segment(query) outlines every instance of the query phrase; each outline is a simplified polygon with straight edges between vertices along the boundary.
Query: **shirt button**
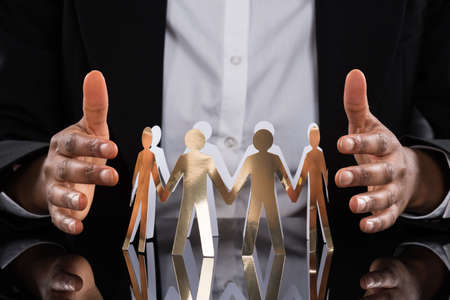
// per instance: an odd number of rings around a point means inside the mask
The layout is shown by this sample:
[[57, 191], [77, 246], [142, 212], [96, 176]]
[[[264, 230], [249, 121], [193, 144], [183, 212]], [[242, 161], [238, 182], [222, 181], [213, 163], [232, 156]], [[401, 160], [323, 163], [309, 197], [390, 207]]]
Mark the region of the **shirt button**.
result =
[[229, 148], [233, 148], [237, 146], [238, 143], [236, 139], [232, 137], [226, 137], [224, 141], [224, 145]]
[[232, 64], [236, 66], [240, 64], [242, 62], [242, 58], [239, 56], [232, 56], [230, 60]]

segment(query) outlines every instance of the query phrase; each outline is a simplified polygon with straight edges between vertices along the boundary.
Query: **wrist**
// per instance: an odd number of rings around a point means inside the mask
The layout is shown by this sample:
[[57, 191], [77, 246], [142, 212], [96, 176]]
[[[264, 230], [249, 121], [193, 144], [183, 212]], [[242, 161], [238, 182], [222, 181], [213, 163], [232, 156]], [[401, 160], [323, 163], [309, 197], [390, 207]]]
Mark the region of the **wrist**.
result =
[[11, 177], [5, 188], [5, 192], [18, 204], [23, 208], [31, 213], [38, 214], [48, 214], [48, 208], [46, 200], [45, 186], [45, 181], [43, 172], [41, 172], [43, 164], [45, 160], [45, 156], [37, 159], [23, 166], [14, 173]]
[[409, 212], [420, 214], [426, 214], [430, 213], [437, 208], [444, 198], [447, 190], [445, 180], [445, 172], [442, 163], [433, 151], [428, 151], [420, 149], [414, 149], [406, 148], [410, 155], [411, 160], [409, 164], [414, 169], [413, 174], [414, 179], [413, 184], [414, 188], [413, 193], [406, 209]]

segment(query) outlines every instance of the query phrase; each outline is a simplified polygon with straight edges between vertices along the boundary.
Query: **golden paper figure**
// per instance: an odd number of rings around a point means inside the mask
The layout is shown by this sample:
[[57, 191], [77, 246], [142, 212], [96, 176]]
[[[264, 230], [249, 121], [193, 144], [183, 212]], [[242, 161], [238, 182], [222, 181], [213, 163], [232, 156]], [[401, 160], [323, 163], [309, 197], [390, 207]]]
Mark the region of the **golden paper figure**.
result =
[[184, 251], [191, 218], [195, 206], [197, 216], [202, 248], [203, 256], [214, 257], [214, 250], [209, 206], [207, 198], [207, 175], [211, 178], [216, 187], [220, 192], [223, 198], [226, 199], [228, 191], [219, 174], [212, 158], [209, 156], [200, 152], [205, 143], [205, 138], [201, 131], [197, 129], [193, 129], [188, 131], [185, 137], [185, 143], [189, 151], [179, 157], [176, 163], [166, 187], [165, 197], [161, 201], [165, 201], [176, 185], [179, 179], [183, 176], [183, 193], [172, 253], [174, 255], [181, 255]]
[[142, 136], [142, 142], [143, 150], [138, 155], [132, 182], [134, 183], [138, 174], [139, 174], [139, 178], [138, 183], [134, 205], [126, 237], [122, 249], [126, 250], [129, 246], [132, 234], [139, 210], [141, 215], [140, 222], [140, 226], [139, 243], [138, 252], [145, 252], [147, 218], [148, 200], [148, 194], [150, 177], [151, 175], [161, 200], [164, 195], [164, 191], [161, 183], [158, 169], [153, 152], [149, 149], [152, 142], [152, 133], [150, 128], [146, 127], [143, 131]]
[[317, 207], [318, 207], [323, 236], [329, 250], [333, 251], [334, 248], [329, 225], [322, 182], [323, 177], [326, 186], [328, 186], [328, 173], [323, 152], [319, 147], [320, 137], [320, 132], [318, 127], [315, 123], [310, 126], [308, 133], [309, 135], [310, 150], [306, 154], [304, 160], [299, 181], [295, 189], [294, 199], [297, 199], [306, 180], [308, 177], [309, 185], [309, 235], [306, 237], [311, 241], [311, 245], [315, 245], [317, 238]]
[[276, 254], [285, 254], [281, 224], [275, 194], [275, 174], [277, 174], [284, 187], [293, 200], [294, 192], [291, 185], [286, 171], [280, 159], [277, 155], [267, 152], [273, 142], [273, 137], [270, 131], [264, 129], [256, 132], [253, 138], [253, 143], [258, 152], [247, 157], [236, 179], [236, 181], [229, 195], [227, 203], [232, 203], [249, 176], [251, 176], [251, 197], [248, 210], [247, 223], [244, 236], [243, 255], [252, 255], [259, 226], [262, 207], [264, 205], [267, 221], [270, 232], [271, 241]]

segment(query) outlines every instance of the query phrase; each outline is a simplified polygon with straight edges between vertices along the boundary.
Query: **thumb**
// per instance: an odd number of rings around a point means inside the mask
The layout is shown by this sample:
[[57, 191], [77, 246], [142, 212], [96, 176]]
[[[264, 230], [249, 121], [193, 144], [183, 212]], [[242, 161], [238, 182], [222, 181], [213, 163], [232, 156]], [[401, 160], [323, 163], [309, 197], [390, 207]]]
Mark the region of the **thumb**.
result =
[[108, 94], [105, 80], [101, 72], [94, 70], [87, 74], [84, 81], [83, 88], [83, 117], [81, 122], [87, 130], [95, 135], [107, 138], [109, 138], [109, 133], [107, 124], [108, 102]]
[[349, 73], [346, 78], [344, 92], [344, 106], [346, 114], [348, 119], [349, 125], [349, 132], [352, 133], [356, 132], [357, 130], [365, 127], [365, 122], [370, 112], [369, 109], [367, 95], [367, 86], [365, 77], [363, 73], [359, 70], [355, 69], [350, 72]]

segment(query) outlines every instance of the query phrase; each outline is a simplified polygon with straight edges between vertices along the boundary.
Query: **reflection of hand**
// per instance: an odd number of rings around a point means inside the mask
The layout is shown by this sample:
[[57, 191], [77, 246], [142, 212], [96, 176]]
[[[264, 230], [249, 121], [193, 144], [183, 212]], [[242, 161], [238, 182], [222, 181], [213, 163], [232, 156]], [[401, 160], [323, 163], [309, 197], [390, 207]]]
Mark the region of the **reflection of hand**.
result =
[[349, 205], [353, 213], [364, 213], [371, 212], [372, 216], [362, 219], [360, 223], [361, 230], [370, 233], [386, 229], [393, 225], [399, 216], [406, 209], [419, 213], [431, 212], [443, 199], [445, 190], [444, 177], [437, 163], [429, 156], [423, 152], [410, 149], [402, 146], [396, 136], [386, 127], [370, 112], [366, 92], [366, 82], [362, 72], [354, 70], [347, 76], [344, 95], [344, 105], [349, 124], [349, 135], [341, 137], [338, 142], [338, 149], [341, 153], [354, 155], [358, 165], [345, 168], [338, 171], [335, 180], [338, 187], [348, 187], [363, 186], [368, 188], [368, 192], [351, 197]]
[[111, 159], [115, 157], [118, 151], [117, 147], [109, 138], [108, 126], [106, 122], [108, 106], [108, 99], [105, 81], [100, 72], [94, 71], [87, 75], [84, 84], [83, 117], [79, 122], [66, 128], [52, 137], [48, 153], [46, 157], [31, 164], [22, 176], [16, 180], [11, 194], [24, 208], [37, 213], [50, 213], [54, 224], [62, 231], [72, 234], [79, 234], [83, 229], [82, 221], [87, 215], [93, 200], [95, 185], [102, 185], [111, 186], [116, 184], [118, 180], [118, 174], [113, 168], [106, 166], [106, 159]]
[[82, 300], [86, 299], [90, 300], [99, 299], [103, 299], [95, 284], [93, 273], [90, 265], [87, 260], [80, 256], [65, 254], [61, 248], [51, 245], [39, 245], [30, 249], [23, 253], [14, 261], [10, 267], [17, 277], [21, 279], [32, 294], [42, 299], [52, 299]]
[[446, 267], [440, 259], [433, 253], [427, 249], [422, 247], [413, 246], [406, 250], [402, 257], [398, 259], [391, 258], [383, 259], [377, 259], [371, 264], [369, 273], [361, 277], [360, 284], [366, 292], [364, 299], [382, 299], [411, 300], [418, 299], [423, 300], [432, 299], [445, 281]]

